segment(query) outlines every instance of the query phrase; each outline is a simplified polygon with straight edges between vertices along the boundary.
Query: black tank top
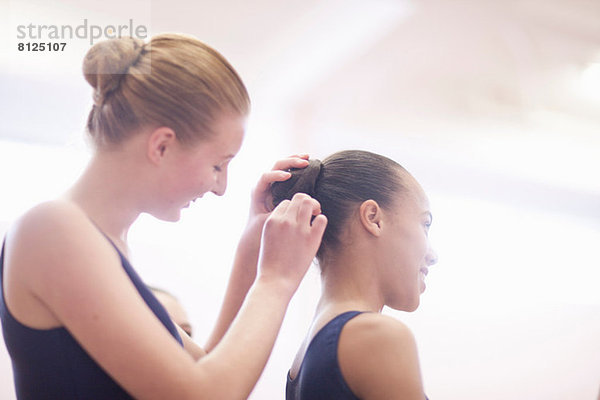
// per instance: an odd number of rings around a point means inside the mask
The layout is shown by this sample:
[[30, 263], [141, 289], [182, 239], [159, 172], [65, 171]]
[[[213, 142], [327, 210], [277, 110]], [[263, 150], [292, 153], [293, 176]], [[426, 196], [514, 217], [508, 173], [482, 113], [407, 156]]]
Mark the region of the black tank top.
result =
[[[341, 332], [347, 322], [361, 313], [360, 311], [348, 311], [337, 316], [329, 322], [314, 336], [309, 345], [296, 377], [292, 380], [288, 371], [286, 389], [286, 400], [360, 400], [357, 396], [351, 391], [342, 374], [338, 361], [338, 345]], [[426, 396], [423, 397], [428, 400]]]
[[[93, 360], [64, 327], [43, 330], [30, 328], [22, 324], [13, 317], [5, 302], [2, 283], [4, 254], [4, 243], [0, 257], [0, 319], [5, 343], [11, 358], [17, 399], [131, 399], [132, 397], [121, 387]], [[147, 287], [121, 252], [111, 243], [120, 256], [123, 268], [148, 306], [174, 338], [183, 346], [182, 340], [175, 326], [166, 311]], [[130, 365], [134, 369], [136, 365]]]
[[292, 381], [288, 371], [286, 389], [286, 400], [359, 400], [350, 389], [345, 381], [340, 368], [337, 355], [339, 338], [343, 327], [348, 321], [362, 312], [356, 311], [348, 311], [337, 316], [329, 322], [314, 336], [309, 345], [296, 377]]

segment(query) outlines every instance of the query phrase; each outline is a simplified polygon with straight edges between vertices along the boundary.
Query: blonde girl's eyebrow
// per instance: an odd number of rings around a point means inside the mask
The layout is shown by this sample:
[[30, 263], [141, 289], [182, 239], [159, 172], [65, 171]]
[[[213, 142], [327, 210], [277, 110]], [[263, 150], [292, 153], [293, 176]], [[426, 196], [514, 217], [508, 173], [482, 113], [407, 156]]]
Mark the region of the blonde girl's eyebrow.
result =
[[234, 158], [235, 156], [234, 154], [230, 154], [222, 158], [223, 160], [223, 162], [228, 161]]

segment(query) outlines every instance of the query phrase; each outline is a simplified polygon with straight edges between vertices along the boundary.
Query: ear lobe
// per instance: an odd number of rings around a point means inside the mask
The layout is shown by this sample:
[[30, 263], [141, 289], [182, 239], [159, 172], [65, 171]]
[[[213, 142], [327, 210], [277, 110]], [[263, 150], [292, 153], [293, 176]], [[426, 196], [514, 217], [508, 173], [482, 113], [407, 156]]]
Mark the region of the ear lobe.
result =
[[176, 141], [176, 134], [171, 128], [165, 127], [159, 127], [151, 132], [147, 144], [147, 157], [155, 164], [160, 164], [170, 146], [174, 145]]
[[359, 209], [360, 221], [364, 229], [372, 235], [376, 237], [380, 237], [382, 226], [382, 211], [378, 203], [373, 200], [366, 200], [361, 204]]

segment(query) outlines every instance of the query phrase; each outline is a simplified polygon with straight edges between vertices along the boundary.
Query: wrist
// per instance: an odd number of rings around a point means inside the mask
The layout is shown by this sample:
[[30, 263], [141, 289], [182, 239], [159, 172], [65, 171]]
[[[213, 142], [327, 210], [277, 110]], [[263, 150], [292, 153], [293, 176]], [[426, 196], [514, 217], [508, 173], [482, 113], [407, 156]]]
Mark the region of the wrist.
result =
[[245, 232], [252, 232], [254, 233], [258, 232], [259, 236], [262, 232], [262, 229], [267, 218], [268, 218], [269, 214], [259, 213], [255, 214], [251, 213], [248, 218], [247, 223], [245, 228]]
[[267, 215], [251, 215], [248, 220], [244, 229], [241, 236], [240, 244], [246, 244], [244, 245], [258, 248], [260, 245], [263, 227], [267, 217]]
[[273, 276], [260, 273], [255, 282], [254, 286], [269, 292], [270, 294], [288, 304], [298, 287], [299, 283], [291, 279], [279, 276]]

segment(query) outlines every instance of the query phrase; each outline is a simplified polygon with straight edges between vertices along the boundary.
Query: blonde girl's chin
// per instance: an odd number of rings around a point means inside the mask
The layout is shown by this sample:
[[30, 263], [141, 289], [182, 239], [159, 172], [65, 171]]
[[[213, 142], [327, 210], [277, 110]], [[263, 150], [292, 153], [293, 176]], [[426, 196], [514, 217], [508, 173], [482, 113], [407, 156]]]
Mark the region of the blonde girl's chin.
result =
[[153, 217], [159, 220], [166, 222], [178, 222], [181, 218], [181, 210], [177, 209], [179, 210], [171, 210], [164, 212], [158, 212], [150, 213]]
[[171, 215], [167, 218], [165, 218], [165, 221], [170, 222], [178, 222], [181, 218], [181, 212], [179, 209], [178, 211]]

